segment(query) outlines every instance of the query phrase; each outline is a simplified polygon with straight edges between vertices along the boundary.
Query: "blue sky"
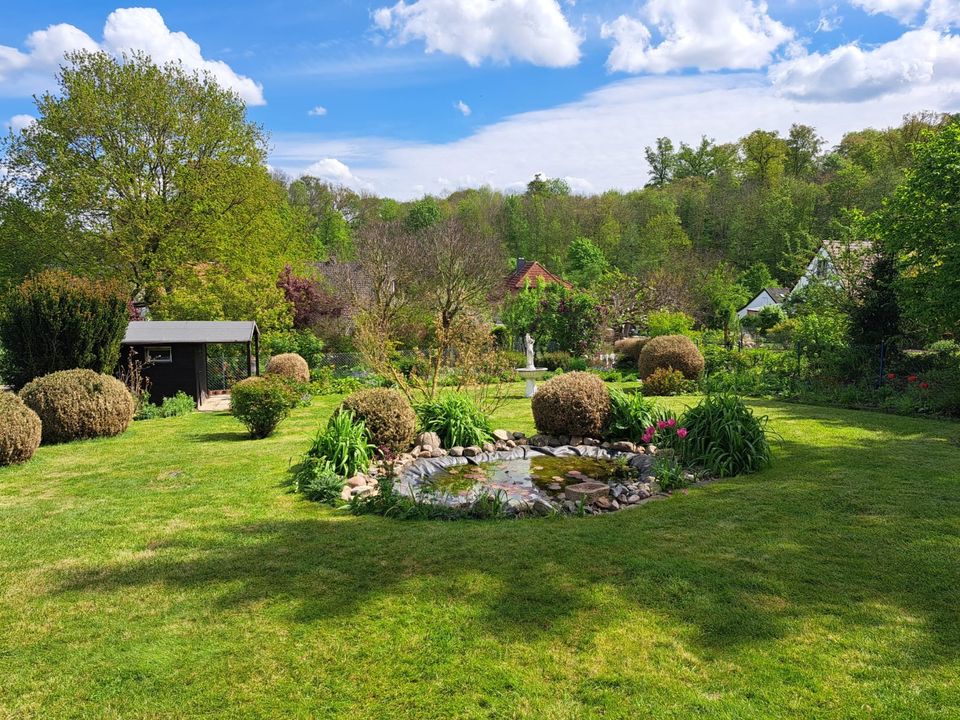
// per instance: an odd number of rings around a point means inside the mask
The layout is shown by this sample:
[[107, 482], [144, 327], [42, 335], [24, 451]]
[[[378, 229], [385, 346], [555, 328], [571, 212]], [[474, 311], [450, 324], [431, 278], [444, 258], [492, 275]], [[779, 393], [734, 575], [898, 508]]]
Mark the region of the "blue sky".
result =
[[642, 151], [661, 134], [693, 143], [703, 134], [729, 142], [758, 127], [785, 131], [792, 122], [810, 122], [832, 143], [847, 129], [897, 124], [902, 113], [921, 110], [960, 111], [960, 0], [547, 0], [325, 0], [321, 2], [161, 2], [138, 8], [88, 1], [19, 3], [7, 9], [0, 31], [0, 123], [20, 128], [34, 112], [31, 94], [51, 87], [61, 53], [77, 47], [101, 47], [114, 54], [133, 47], [210, 72], [249, 101], [250, 116], [271, 132], [271, 166], [294, 175], [307, 171], [353, 187], [403, 198], [485, 184], [501, 188], [519, 187], [537, 171], [566, 178], [582, 192], [641, 186], [646, 174]]

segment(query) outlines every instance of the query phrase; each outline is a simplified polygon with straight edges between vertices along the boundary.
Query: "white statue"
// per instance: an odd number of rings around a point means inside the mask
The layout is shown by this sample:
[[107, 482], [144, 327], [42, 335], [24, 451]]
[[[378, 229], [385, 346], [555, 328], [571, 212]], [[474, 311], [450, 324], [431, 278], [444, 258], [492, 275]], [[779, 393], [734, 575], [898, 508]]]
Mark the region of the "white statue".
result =
[[534, 338], [527, 332], [524, 339], [526, 352], [526, 369], [535, 369], [534, 350]]

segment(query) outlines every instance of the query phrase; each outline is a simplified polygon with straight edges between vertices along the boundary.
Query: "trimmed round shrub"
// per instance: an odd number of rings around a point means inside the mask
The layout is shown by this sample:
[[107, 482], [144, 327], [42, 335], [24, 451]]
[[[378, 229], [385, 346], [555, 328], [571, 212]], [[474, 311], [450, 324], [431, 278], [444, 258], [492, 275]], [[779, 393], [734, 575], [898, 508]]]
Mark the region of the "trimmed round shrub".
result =
[[249, 377], [235, 384], [231, 390], [231, 413], [245, 425], [253, 438], [260, 439], [269, 436], [288, 415], [296, 403], [296, 392], [287, 378], [277, 375]]
[[417, 417], [410, 403], [402, 393], [394, 389], [379, 388], [358, 391], [345, 398], [336, 412], [351, 411], [355, 419], [362, 420], [368, 433], [370, 442], [377, 446], [386, 446], [399, 453], [410, 448], [413, 443], [416, 427]]
[[0, 392], [0, 466], [24, 462], [32, 457], [41, 441], [41, 422], [36, 413], [25, 405], [19, 397], [9, 392]]
[[639, 358], [641, 351], [650, 338], [646, 336], [636, 336], [617, 340], [614, 344], [614, 348], [616, 352], [624, 356], [631, 358], [636, 362]]
[[703, 372], [705, 365], [704, 357], [694, 343], [684, 335], [666, 335], [653, 338], [646, 343], [639, 355], [638, 368], [640, 377], [645, 380], [659, 368], [671, 368], [681, 372], [687, 380], [697, 380]]
[[58, 371], [36, 379], [24, 386], [20, 393], [22, 401], [39, 416], [42, 427], [42, 440], [44, 444], [67, 442], [74, 440], [119, 435], [126, 430], [133, 418], [135, 407], [134, 399], [124, 384], [116, 378], [85, 369]]
[[266, 370], [267, 374], [283, 376], [302, 383], [310, 382], [310, 369], [305, 359], [297, 353], [283, 353], [272, 357], [269, 361]]
[[585, 372], [570, 372], [553, 378], [541, 385], [532, 399], [532, 409], [536, 426], [539, 432], [552, 435], [600, 437], [609, 419], [611, 401], [609, 392], [604, 382], [595, 375]]

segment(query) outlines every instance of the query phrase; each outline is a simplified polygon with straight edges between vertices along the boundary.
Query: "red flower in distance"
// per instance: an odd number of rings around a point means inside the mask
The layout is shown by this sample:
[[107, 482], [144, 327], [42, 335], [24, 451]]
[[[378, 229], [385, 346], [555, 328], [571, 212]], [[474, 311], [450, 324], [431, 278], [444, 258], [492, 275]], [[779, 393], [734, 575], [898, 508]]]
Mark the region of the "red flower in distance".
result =
[[921, 382], [919, 386], [920, 388], [925, 390], [929, 388], [929, 383], [925, 382]]
[[917, 377], [916, 375], [909, 375], [906, 380], [910, 383], [916, 382], [918, 378]]
[[894, 373], [888, 373], [886, 376], [887, 379], [890, 380], [896, 379], [896, 374]]

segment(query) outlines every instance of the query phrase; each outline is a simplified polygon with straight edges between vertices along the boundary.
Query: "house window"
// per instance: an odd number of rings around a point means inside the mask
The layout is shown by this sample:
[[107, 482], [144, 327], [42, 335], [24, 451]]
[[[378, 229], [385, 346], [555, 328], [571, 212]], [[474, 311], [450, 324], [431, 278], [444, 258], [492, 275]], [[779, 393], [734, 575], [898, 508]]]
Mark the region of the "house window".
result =
[[145, 351], [145, 362], [154, 364], [172, 363], [172, 346], [155, 346], [153, 347], [147, 347]]

